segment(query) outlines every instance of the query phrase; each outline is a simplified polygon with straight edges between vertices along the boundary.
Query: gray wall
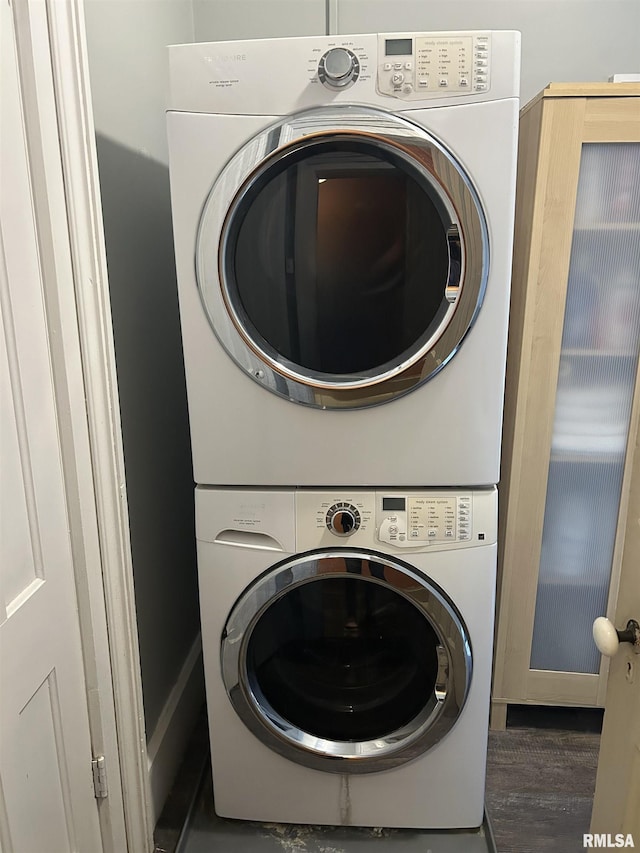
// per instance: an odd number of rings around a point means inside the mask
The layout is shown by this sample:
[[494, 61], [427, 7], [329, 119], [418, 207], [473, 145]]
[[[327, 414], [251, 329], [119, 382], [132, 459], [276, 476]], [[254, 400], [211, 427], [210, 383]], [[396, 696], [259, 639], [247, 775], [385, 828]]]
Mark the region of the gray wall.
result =
[[403, 30], [514, 29], [522, 32], [522, 60], [521, 99], [524, 104], [550, 82], [606, 81], [612, 73], [640, 72], [640, 0], [474, 0], [338, 0], [338, 29], [340, 33]]
[[[522, 32], [522, 75], [521, 96], [523, 104], [550, 82], [604, 81], [613, 73], [640, 72], [640, 0], [337, 0], [337, 14], [331, 21], [335, 32], [346, 33], [413, 30], [516, 29]], [[194, 28], [196, 41], [320, 34], [326, 31], [326, 0], [194, 0]]]
[[325, 0], [194, 0], [194, 27], [196, 41], [231, 40], [241, 38], [260, 38], [305, 35], [317, 35], [325, 33]]
[[122, 423], [146, 728], [149, 739], [199, 630], [190, 445], [172, 238], [164, 109], [167, 80], [166, 43], [193, 41], [193, 10], [188, 0], [86, 0], [85, 13], [93, 100]]

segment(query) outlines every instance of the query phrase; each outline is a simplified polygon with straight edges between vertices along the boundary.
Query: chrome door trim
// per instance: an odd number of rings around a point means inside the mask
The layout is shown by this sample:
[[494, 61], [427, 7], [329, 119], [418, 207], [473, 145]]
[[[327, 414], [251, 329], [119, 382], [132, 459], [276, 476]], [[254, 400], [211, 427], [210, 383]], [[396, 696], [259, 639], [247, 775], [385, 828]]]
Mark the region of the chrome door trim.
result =
[[[455, 354], [475, 320], [485, 294], [489, 265], [488, 229], [477, 192], [454, 155], [427, 130], [404, 117], [377, 108], [345, 105], [310, 109], [276, 121], [239, 149], [221, 171], [204, 204], [196, 240], [195, 269], [199, 292], [208, 320], [226, 352], [247, 375], [273, 392], [292, 401], [320, 408], [357, 408], [381, 404], [409, 392], [437, 374]], [[340, 376], [307, 370], [283, 357], [258, 335], [252, 336], [226, 279], [228, 237], [234, 214], [256, 181], [275, 165], [303, 148], [325, 140], [364, 140], [400, 159], [431, 187], [443, 215], [450, 255], [448, 282], [443, 283], [444, 302], [448, 305], [435, 332], [397, 360], [370, 371]]]
[[[329, 551], [315, 551], [283, 561], [267, 571], [252, 584], [237, 601], [227, 620], [221, 642], [221, 671], [226, 691], [237, 714], [253, 734], [277, 753], [304, 766], [329, 772], [350, 773], [378, 772], [411, 761], [439, 742], [454, 726], [464, 706], [471, 682], [473, 665], [471, 642], [462, 618], [444, 592], [430, 579], [408, 564], [371, 550], [337, 549]], [[359, 742], [327, 740], [301, 730], [274, 710], [247, 671], [246, 654], [252, 631], [268, 608], [284, 595], [299, 586], [319, 578], [354, 577], [347, 569], [347, 558], [372, 561], [384, 566], [384, 579], [358, 576], [362, 582], [379, 584], [393, 590], [410, 602], [422, 612], [439, 639], [437, 680], [430, 701], [411, 722], [383, 737]], [[343, 560], [344, 571], [323, 569], [323, 561], [337, 558]]]

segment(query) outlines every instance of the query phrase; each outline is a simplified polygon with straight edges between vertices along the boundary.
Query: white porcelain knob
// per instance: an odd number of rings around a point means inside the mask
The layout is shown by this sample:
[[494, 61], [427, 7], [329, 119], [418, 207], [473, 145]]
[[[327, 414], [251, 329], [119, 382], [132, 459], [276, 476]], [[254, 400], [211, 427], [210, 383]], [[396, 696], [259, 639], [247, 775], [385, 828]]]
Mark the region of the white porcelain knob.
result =
[[593, 624], [593, 635], [596, 645], [601, 653], [608, 657], [612, 657], [617, 653], [620, 643], [630, 643], [635, 653], [640, 654], [640, 624], [634, 619], [629, 620], [625, 629], [621, 630], [617, 630], [610, 620], [604, 617], [597, 617]]
[[593, 624], [593, 637], [596, 645], [601, 654], [608, 657], [612, 657], [617, 653], [619, 646], [619, 642], [618, 633], [610, 620], [605, 617], [597, 617]]

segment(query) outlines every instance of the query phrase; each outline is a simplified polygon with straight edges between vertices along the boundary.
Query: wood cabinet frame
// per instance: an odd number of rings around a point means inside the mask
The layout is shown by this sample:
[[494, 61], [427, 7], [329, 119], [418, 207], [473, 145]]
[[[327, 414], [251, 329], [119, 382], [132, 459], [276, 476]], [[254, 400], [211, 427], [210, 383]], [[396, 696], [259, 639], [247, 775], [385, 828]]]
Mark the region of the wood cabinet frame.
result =
[[[604, 703], [608, 662], [603, 661], [599, 674], [571, 673], [530, 669], [530, 662], [551, 443], [580, 162], [583, 142], [640, 142], [640, 85], [633, 83], [616, 84], [552, 84], [521, 111], [516, 208], [513, 281], [507, 365], [499, 521], [499, 600], [492, 703], [492, 728], [505, 726], [507, 703], [582, 706], [600, 706]], [[607, 612], [610, 618], [615, 613], [631, 472], [640, 408], [637, 378], [632, 410]]]

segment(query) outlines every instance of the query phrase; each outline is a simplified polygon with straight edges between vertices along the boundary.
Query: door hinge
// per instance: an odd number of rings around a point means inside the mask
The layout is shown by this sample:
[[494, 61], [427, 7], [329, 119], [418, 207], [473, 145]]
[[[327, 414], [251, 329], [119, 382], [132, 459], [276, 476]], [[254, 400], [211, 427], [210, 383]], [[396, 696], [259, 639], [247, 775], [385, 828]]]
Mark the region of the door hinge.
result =
[[92, 760], [92, 765], [94, 788], [96, 798], [106, 798], [108, 795], [106, 761], [104, 756], [98, 756]]

